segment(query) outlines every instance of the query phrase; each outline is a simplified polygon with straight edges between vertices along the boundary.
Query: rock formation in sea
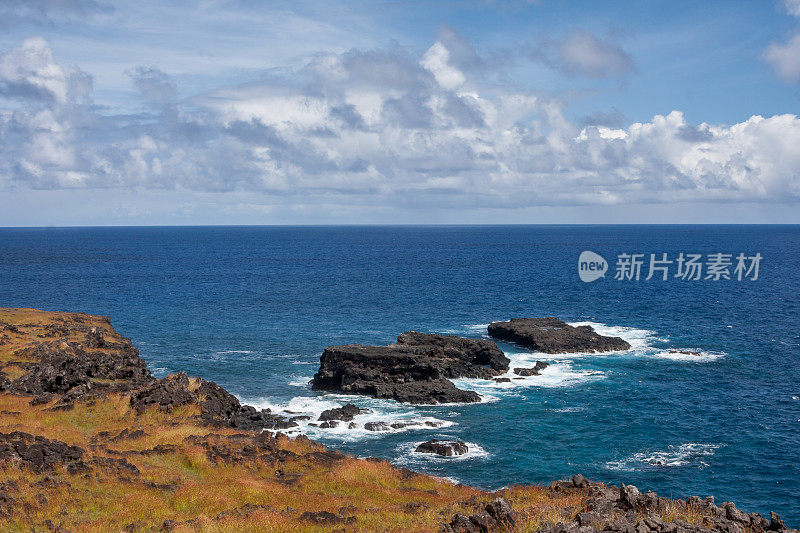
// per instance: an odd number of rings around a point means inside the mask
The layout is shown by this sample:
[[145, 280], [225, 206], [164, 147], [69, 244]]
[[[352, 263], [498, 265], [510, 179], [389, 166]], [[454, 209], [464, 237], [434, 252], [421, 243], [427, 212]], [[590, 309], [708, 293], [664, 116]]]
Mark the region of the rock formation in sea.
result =
[[618, 351], [630, 349], [630, 344], [619, 337], [604, 336], [599, 334], [590, 326], [572, 326], [554, 317], [544, 318], [515, 318], [508, 321], [494, 322], [487, 327], [489, 335], [499, 340], [515, 343], [535, 351], [554, 354], [559, 353], [601, 352]]
[[508, 371], [509, 361], [495, 343], [486, 339], [469, 339], [451, 335], [428, 334], [412, 331], [399, 335], [396, 343], [385, 346], [352, 345], [332, 346], [325, 349], [321, 357], [320, 368], [312, 380], [312, 389], [366, 395], [378, 398], [388, 398], [407, 403], [424, 404], [477, 402], [481, 398], [476, 392], [457, 389], [450, 379], [466, 377], [488, 379]]
[[416, 452], [434, 454], [445, 457], [457, 456], [466, 454], [469, 450], [467, 444], [460, 440], [447, 440], [431, 439], [418, 445], [415, 449]]

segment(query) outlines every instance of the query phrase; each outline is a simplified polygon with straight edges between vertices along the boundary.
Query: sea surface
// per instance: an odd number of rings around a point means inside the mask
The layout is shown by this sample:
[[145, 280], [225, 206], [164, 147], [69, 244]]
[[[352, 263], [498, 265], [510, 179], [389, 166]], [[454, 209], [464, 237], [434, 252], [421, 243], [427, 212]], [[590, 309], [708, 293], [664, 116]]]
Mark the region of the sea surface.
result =
[[[0, 229], [0, 305], [108, 314], [117, 330], [131, 338], [158, 377], [181, 370], [216, 381], [244, 401], [257, 406], [314, 415], [349, 401], [373, 411], [356, 419], [359, 429], [323, 430], [305, 424], [298, 429], [330, 446], [360, 456], [379, 456], [417, 470], [490, 489], [514, 483], [546, 482], [579, 472], [591, 479], [630, 484], [671, 497], [712, 494], [749, 511], [776, 511], [796, 528], [800, 519], [800, 226], [438, 226], [434, 227], [201, 227]], [[551, 364], [541, 375], [504, 384], [477, 380], [458, 380], [460, 386], [478, 391], [484, 399], [480, 404], [418, 407], [357, 397], [315, 393], [308, 385], [326, 345], [353, 343], [388, 344], [406, 329], [483, 338], [490, 321], [529, 316], [556, 316], [571, 323], [589, 323], [602, 333], [622, 336], [633, 345], [630, 351], [607, 354], [540, 355], [510, 344], [500, 345], [518, 367], [543, 359]], [[646, 278], [651, 253], [675, 260], [679, 253], [762, 255], [758, 280], [687, 280]], [[470, 444], [471, 453], [452, 460], [414, 453], [415, 445], [429, 438], [459, 438]], [[577, 259], [583, 250], [595, 251], [609, 262], [607, 275], [590, 284], [579, 281]], [[369, 420], [437, 421], [441, 427], [374, 433], [360, 427]], [[640, 280], [614, 280], [615, 265], [619, 254], [646, 254]], [[673, 353], [669, 350], [690, 350], [701, 355]]]

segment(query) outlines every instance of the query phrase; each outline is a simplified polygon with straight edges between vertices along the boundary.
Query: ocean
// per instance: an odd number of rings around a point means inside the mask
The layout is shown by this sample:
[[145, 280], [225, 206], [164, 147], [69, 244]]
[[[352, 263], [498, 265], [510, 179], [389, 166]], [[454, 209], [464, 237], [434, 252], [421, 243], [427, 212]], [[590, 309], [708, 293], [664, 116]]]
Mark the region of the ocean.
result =
[[[718, 503], [727, 500], [748, 511], [778, 511], [791, 526], [800, 523], [800, 226], [351, 226], [343, 227], [181, 227], [0, 229], [0, 305], [109, 315], [116, 330], [131, 338], [157, 377], [180, 371], [215, 381], [251, 405], [312, 415], [347, 402], [371, 409], [354, 429], [320, 429], [304, 424], [299, 429], [333, 448], [360, 456], [377, 456], [414, 469], [488, 489], [516, 483], [543, 483], [579, 472], [591, 479], [628, 484], [666, 496], [715, 495]], [[308, 384], [325, 346], [350, 343], [387, 344], [407, 329], [483, 338], [491, 321], [553, 315], [570, 323], [590, 323], [601, 333], [621, 336], [633, 345], [629, 351], [606, 354], [535, 354], [512, 344], [499, 344], [517, 366], [544, 360], [551, 364], [541, 375], [505, 383], [458, 379], [459, 386], [480, 392], [483, 402], [469, 405], [412, 406], [374, 399], [312, 392]], [[681, 254], [732, 254], [731, 279], [684, 279], [646, 278], [650, 254], [674, 260]], [[413, 452], [419, 441], [445, 437], [463, 439], [471, 452], [458, 458], [437, 458]], [[578, 256], [588, 249], [608, 262], [606, 276], [587, 284], [578, 278]], [[644, 254], [641, 279], [614, 279], [619, 254]], [[368, 420], [434, 421], [440, 426], [371, 432], [359, 427]], [[761, 256], [758, 279], [735, 279], [736, 255]]]

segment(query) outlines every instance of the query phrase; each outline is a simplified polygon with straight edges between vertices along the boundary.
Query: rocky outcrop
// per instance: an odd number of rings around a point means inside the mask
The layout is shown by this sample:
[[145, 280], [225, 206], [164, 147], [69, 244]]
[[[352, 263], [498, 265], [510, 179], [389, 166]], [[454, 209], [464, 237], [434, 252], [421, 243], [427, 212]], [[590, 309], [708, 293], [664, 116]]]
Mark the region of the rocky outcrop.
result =
[[370, 412], [368, 410], [359, 408], [352, 404], [349, 403], [341, 407], [329, 409], [322, 412], [317, 420], [322, 421], [343, 421], [348, 422], [352, 421], [354, 417], [362, 413]]
[[459, 512], [453, 518], [450, 523], [442, 526], [439, 533], [486, 533], [496, 531], [502, 531], [511, 530], [517, 522], [517, 513], [512, 509], [510, 504], [503, 498], [498, 498], [485, 505], [484, 509], [480, 511], [467, 516]]
[[467, 444], [460, 440], [445, 440], [431, 439], [418, 445], [415, 450], [417, 452], [434, 454], [445, 457], [449, 457], [463, 455], [468, 452], [468, 448]]
[[153, 382], [147, 386], [134, 392], [130, 399], [130, 404], [140, 414], [149, 407], [154, 406], [166, 411], [171, 411], [176, 407], [191, 404], [197, 404], [201, 410], [200, 418], [211, 425], [251, 430], [264, 429], [285, 429], [296, 426], [296, 423], [267, 409], [258, 410], [251, 406], [242, 405], [237, 398], [215, 383], [198, 378], [191, 379], [183, 372]]
[[349, 345], [328, 347], [322, 354], [320, 368], [312, 381], [312, 389], [367, 395], [378, 398], [389, 398], [402, 402], [422, 404], [478, 402], [481, 398], [474, 392], [457, 389], [449, 379], [462, 377], [481, 378], [487, 379], [507, 371], [509, 361], [495, 343], [485, 339], [468, 339], [450, 335], [427, 334], [415, 332], [407, 332], [398, 337], [397, 343], [386, 346]]
[[488, 334], [497, 339], [515, 343], [538, 352], [550, 353], [603, 352], [630, 349], [630, 344], [621, 338], [600, 335], [590, 326], [572, 326], [554, 317], [545, 318], [518, 318], [503, 322], [493, 322], [488, 327]]
[[[736, 533], [797, 533], [797, 530], [788, 529], [778, 515], [771, 512], [769, 521], [757, 513], [747, 513], [738, 509], [732, 502], [725, 502], [717, 507], [712, 496], [704, 499], [694, 496], [679, 500], [661, 497], [652, 492], [642, 493], [633, 485], [623, 485], [619, 487], [589, 481], [579, 474], [570, 479], [551, 483], [548, 498], [557, 499], [560, 493], [565, 496], [578, 496], [585, 504], [572, 511], [571, 520], [545, 523], [535, 530], [544, 533], [595, 533], [600, 532], [625, 533], [708, 533], [713, 532]], [[514, 526], [519, 523], [519, 515], [504, 498], [498, 498], [481, 508], [476, 502], [464, 501], [462, 505], [477, 510], [473, 513], [459, 512], [454, 515], [450, 522], [441, 526], [440, 533], [488, 533], [514, 530]]]
[[82, 343], [61, 340], [43, 342], [20, 351], [18, 356], [38, 361], [25, 365], [29, 368], [26, 373], [3, 387], [9, 393], [32, 395], [46, 399], [59, 395], [69, 394], [75, 399], [93, 391], [97, 394], [104, 392], [116, 392], [130, 390], [148, 383], [153, 379], [136, 349], [129, 342], [108, 346], [114, 349], [88, 351]]
[[547, 362], [537, 361], [533, 367], [514, 368], [513, 373], [517, 375], [525, 377], [530, 376], [536, 376], [540, 375], [541, 370], [548, 367], [549, 365]]
[[[619, 487], [589, 481], [578, 474], [570, 480], [551, 482], [550, 490], [556, 492], [575, 492], [586, 495], [586, 508], [575, 515], [573, 521], [546, 525], [540, 530], [546, 533], [593, 533], [597, 531], [606, 531], [624, 533], [705, 533], [712, 531], [731, 533], [764, 533], [768, 531], [790, 532], [775, 513], [770, 513], [770, 521], [756, 513], [747, 513], [738, 509], [732, 502], [725, 502], [717, 507], [713, 497], [701, 498], [692, 496], [680, 501], [662, 497], [652, 492], [642, 493], [633, 485], [623, 485]], [[691, 522], [679, 517], [691, 518]]]
[[26, 466], [36, 471], [50, 470], [57, 465], [74, 465], [80, 462], [85, 450], [77, 446], [72, 446], [57, 440], [51, 440], [41, 436], [36, 436], [22, 432], [16, 431], [9, 433], [0, 433], [0, 465], [7, 462], [21, 464]]

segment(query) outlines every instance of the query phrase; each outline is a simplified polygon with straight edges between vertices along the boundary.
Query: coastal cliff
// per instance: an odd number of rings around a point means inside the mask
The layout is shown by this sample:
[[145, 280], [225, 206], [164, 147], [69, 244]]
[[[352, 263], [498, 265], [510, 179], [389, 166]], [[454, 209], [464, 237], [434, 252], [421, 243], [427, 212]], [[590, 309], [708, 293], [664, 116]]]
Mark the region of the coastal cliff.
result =
[[[182, 373], [156, 380], [130, 341], [115, 331], [108, 318], [83, 314], [0, 308], [0, 531], [466, 531], [534, 531], [591, 533], [602, 530], [630, 533], [708, 531], [744, 532], [788, 531], [779, 517], [745, 513], [730, 503], [716, 505], [712, 498], [667, 499], [629, 486], [616, 487], [588, 481], [579, 475], [544, 486], [514, 486], [491, 493], [399, 468], [381, 459], [357, 459], [328, 449], [302, 436], [290, 438], [280, 432], [295, 424], [278, 414], [244, 405], [217, 384]], [[509, 367], [490, 347], [464, 363], [481, 365], [487, 377]], [[425, 345], [457, 342], [407, 334], [399, 344], [427, 353]], [[325, 418], [346, 419], [354, 408], [345, 406]]]

